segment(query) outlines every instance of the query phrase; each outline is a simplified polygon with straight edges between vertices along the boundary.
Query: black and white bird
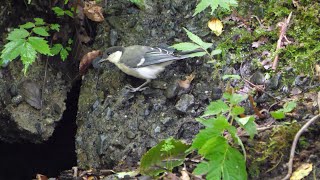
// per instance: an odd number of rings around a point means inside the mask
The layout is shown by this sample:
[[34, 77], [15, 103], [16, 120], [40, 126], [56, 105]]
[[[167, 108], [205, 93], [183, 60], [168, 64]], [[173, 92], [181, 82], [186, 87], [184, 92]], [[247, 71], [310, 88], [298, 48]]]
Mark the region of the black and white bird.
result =
[[124, 47], [120, 46], [110, 47], [103, 53], [103, 57], [96, 63], [100, 63], [105, 61], [109, 61], [113, 63], [121, 70], [125, 73], [134, 77], [147, 80], [143, 84], [135, 88], [129, 88], [133, 92], [140, 91], [144, 89], [143, 87], [147, 85], [152, 79], [156, 79], [159, 74], [164, 70], [166, 66], [170, 64], [174, 61], [184, 59], [190, 57], [189, 54], [177, 55], [174, 54], [172, 49], [166, 48], [150, 47], [148, 46], [134, 45], [132, 46]]

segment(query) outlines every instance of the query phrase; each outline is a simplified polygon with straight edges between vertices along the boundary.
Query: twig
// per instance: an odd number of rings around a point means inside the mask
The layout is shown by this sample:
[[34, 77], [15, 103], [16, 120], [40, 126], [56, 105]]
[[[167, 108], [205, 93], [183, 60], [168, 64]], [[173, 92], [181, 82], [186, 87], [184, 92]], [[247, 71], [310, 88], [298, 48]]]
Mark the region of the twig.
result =
[[252, 86], [256, 89], [264, 93], [278, 101], [281, 101], [279, 98], [275, 97], [269, 93], [268, 93], [258, 86], [254, 84], [248, 80], [244, 78], [243, 77], [243, 81], [247, 82], [248, 84]]
[[249, 96], [249, 101], [255, 113], [259, 118], [260, 119], [266, 118], [265, 117], [263, 114], [262, 115], [256, 106], [255, 105], [253, 97], [250, 95]]
[[306, 131], [309, 126], [314, 122], [319, 119], [320, 115], [319, 113], [318, 115], [317, 115], [311, 119], [299, 130], [295, 136], [294, 141], [293, 141], [290, 153], [290, 158], [288, 164], [288, 171], [287, 175], [281, 180], [285, 180], [289, 179], [292, 173], [293, 167], [293, 162], [296, 146], [300, 137], [302, 133]]
[[[284, 22], [279, 23], [280, 29], [281, 27], [280, 31], [279, 40], [278, 38], [276, 50], [277, 51], [282, 48], [282, 41], [285, 37], [286, 40], [286, 36], [285, 35], [291, 18], [292, 14], [292, 12], [291, 12], [288, 17]], [[278, 62], [279, 56], [278, 54], [277, 54], [274, 59], [272, 66], [272, 69], [275, 70], [276, 70]]]

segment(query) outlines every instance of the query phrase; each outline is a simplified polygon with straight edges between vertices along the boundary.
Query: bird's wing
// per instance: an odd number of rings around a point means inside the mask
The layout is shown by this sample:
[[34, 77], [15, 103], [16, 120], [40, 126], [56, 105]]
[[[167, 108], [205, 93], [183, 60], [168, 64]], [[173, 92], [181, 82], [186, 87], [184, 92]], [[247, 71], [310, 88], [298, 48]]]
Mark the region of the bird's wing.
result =
[[186, 57], [178, 56], [174, 55], [173, 52], [165, 49], [159, 48], [152, 48], [150, 51], [146, 52], [143, 58], [137, 65], [137, 67], [143, 67], [156, 64], [162, 63], [175, 60], [182, 59]]

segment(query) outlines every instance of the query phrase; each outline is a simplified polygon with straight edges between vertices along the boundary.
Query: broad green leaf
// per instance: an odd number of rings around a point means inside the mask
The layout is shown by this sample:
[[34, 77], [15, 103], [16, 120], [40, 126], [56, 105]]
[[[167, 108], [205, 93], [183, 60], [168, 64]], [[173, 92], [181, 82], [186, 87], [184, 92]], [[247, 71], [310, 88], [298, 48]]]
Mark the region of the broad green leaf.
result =
[[59, 7], [53, 7], [52, 10], [54, 11], [57, 16], [63, 16], [64, 14], [64, 10]]
[[233, 116], [236, 116], [244, 113], [245, 111], [246, 110], [242, 107], [237, 105], [236, 106], [232, 108], [231, 113]]
[[50, 27], [51, 30], [54, 30], [58, 32], [60, 31], [60, 25], [58, 24], [51, 24]]
[[284, 104], [283, 111], [286, 113], [290, 112], [296, 107], [297, 103], [293, 101], [289, 101], [291, 102], [287, 102]]
[[36, 25], [39, 26], [46, 24], [45, 23], [43, 19], [41, 18], [34, 18], [35, 22]]
[[65, 0], [64, 3], [65, 4], [66, 4], [70, 1], [69, 0]]
[[35, 27], [35, 24], [31, 22], [28, 22], [24, 24], [19, 26], [21, 28], [27, 29]]
[[238, 75], [224, 75], [222, 78], [223, 80], [231, 78], [229, 79], [232, 79], [240, 80], [242, 78]]
[[211, 47], [213, 44], [214, 43], [209, 43], [203, 42], [201, 38], [191, 32], [185, 28], [182, 28], [186, 31], [188, 38], [189, 36], [189, 39], [193, 41], [195, 43], [202, 47], [203, 49], [207, 49]]
[[24, 43], [27, 40], [23, 39], [19, 39], [12, 41], [6, 44], [5, 45], [4, 47], [6, 47], [2, 50], [1, 59], [8, 61], [7, 60], [11, 61], [19, 56]]
[[18, 28], [20, 29], [15, 29], [9, 33], [7, 39], [13, 41], [13, 40], [22, 39], [28, 37], [30, 33], [26, 30], [22, 28]]
[[228, 142], [224, 137], [220, 136], [215, 136], [217, 137], [210, 138], [198, 151], [199, 155], [200, 154], [207, 159], [210, 160], [216, 159], [219, 156], [224, 153], [229, 146]]
[[229, 110], [229, 106], [221, 100], [216, 100], [218, 101], [211, 102], [204, 113], [204, 115], [202, 117], [214, 115], [221, 113], [227, 112]]
[[63, 61], [66, 59], [69, 53], [68, 52], [65, 48], [62, 48], [60, 52], [60, 56]]
[[65, 14], [72, 18], [73, 18], [73, 12], [72, 12], [68, 10], [63, 11], [65, 12]]
[[283, 111], [279, 110], [277, 111], [271, 111], [270, 113], [273, 118], [277, 119], [281, 119], [285, 118], [285, 113]]
[[52, 48], [51, 49], [51, 54], [56, 55], [60, 52], [63, 47], [61, 44], [54, 44]]
[[44, 27], [36, 27], [32, 29], [34, 33], [35, 33], [41, 36], [50, 36], [50, 35]]
[[232, 105], [236, 105], [240, 103], [240, 102], [245, 100], [246, 98], [247, 100], [248, 95], [246, 94], [237, 94], [235, 93], [231, 95], [230, 102]]
[[172, 46], [170, 46], [177, 50], [182, 51], [193, 51], [202, 47], [194, 43], [188, 42], [183, 42], [181, 43], [175, 44]]
[[257, 135], [257, 128], [255, 122], [254, 124], [254, 119], [251, 115], [251, 118], [249, 120], [243, 127], [249, 135], [251, 139], [253, 138], [256, 133]]
[[233, 137], [234, 142], [235, 142], [239, 145], [240, 145], [241, 148], [244, 155], [245, 160], [246, 158], [246, 151], [243, 143], [239, 136], [237, 135], [237, 131], [238, 132], [236, 127], [235, 126], [231, 126], [231, 124], [227, 129], [227, 130], [231, 135], [232, 139]]
[[192, 58], [193, 57], [201, 57], [207, 54], [205, 53], [207, 52], [195, 52], [197, 53], [188, 54], [188, 57]]
[[51, 55], [50, 50], [48, 43], [44, 38], [36, 37], [30, 37], [29, 36], [28, 41], [36, 51], [42, 54], [47, 55]]
[[22, 62], [24, 66], [24, 74], [26, 74], [28, 68], [35, 60], [37, 56], [37, 52], [34, 49], [30, 43], [26, 42], [25, 42], [20, 50], [21, 50], [20, 54]]
[[211, 52], [211, 56], [217, 55], [222, 53], [222, 50], [220, 49], [216, 49]]
[[208, 128], [213, 128], [218, 132], [222, 133], [226, 128], [230, 126], [230, 123], [229, 125], [228, 121], [224, 115], [221, 115], [217, 116], [217, 118], [211, 118], [207, 119], [201, 118], [196, 118], [196, 120]]
[[254, 117], [251, 116], [247, 116], [243, 118], [236, 118], [237, 122], [241, 125], [246, 125], [249, 121], [249, 120]]
[[221, 132], [220, 132], [217, 130], [213, 128], [205, 128], [207, 129], [200, 130], [200, 131], [193, 140], [193, 142], [191, 148], [192, 149], [200, 149], [209, 139], [219, 136], [221, 136]]
[[[184, 161], [184, 159], [187, 155], [186, 151], [190, 146], [183, 143], [181, 141], [170, 138], [170, 139], [166, 141], [166, 140], [161, 141], [159, 144], [152, 148], [146, 153], [145, 153], [141, 159], [140, 169], [140, 173], [146, 175], [152, 176], [156, 176], [160, 174], [161, 173], [166, 171], [166, 169], [171, 170], [175, 167], [181, 165]], [[170, 144], [171, 145], [175, 147], [173, 148], [166, 149], [169, 151], [162, 151], [164, 146], [169, 140]]]
[[73, 41], [70, 37], [68, 40], [68, 44], [70, 45], [74, 42]]
[[199, 163], [195, 169], [194, 168], [193, 174], [200, 175], [204, 175], [208, 173], [209, 169], [209, 163], [205, 161], [203, 161]]
[[218, 7], [219, 6], [224, 9], [229, 10], [230, 10], [230, 6], [237, 6], [237, 1], [235, 0], [201, 0], [199, 4], [196, 7], [195, 12], [193, 16], [194, 16], [199, 13], [203, 11], [210, 6], [211, 8], [211, 14], [213, 14], [213, 13]]

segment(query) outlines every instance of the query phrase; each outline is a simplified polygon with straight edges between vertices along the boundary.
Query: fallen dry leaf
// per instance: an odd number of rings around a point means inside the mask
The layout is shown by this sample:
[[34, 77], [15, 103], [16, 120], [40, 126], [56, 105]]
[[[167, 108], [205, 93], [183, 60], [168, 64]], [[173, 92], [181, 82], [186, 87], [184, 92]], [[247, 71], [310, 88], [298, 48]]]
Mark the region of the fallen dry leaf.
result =
[[320, 65], [318, 64], [315, 65], [316, 77], [317, 75], [319, 82], [320, 80]]
[[80, 62], [79, 68], [79, 72], [82, 76], [86, 71], [87, 69], [91, 64], [94, 59], [102, 55], [102, 52], [99, 50], [96, 50], [89, 52], [83, 56]]
[[181, 176], [180, 179], [183, 180], [190, 180], [189, 174], [188, 173], [186, 169], [187, 168], [183, 168], [181, 172]]
[[262, 45], [266, 43], [268, 40], [266, 37], [263, 37], [259, 38], [259, 40], [255, 42], [252, 43], [252, 47], [255, 48], [257, 48]]
[[189, 88], [192, 81], [195, 77], [195, 74], [193, 73], [188, 76], [186, 76], [186, 80], [179, 80], [178, 82], [179, 86], [185, 89], [188, 89]]
[[211, 19], [208, 23], [208, 27], [218, 36], [220, 36], [223, 30], [221, 29], [223, 29], [223, 25], [221, 21], [218, 19], [215, 18]]
[[88, 1], [90, 2], [85, 2], [85, 6], [83, 10], [85, 15], [91, 20], [96, 22], [100, 22], [104, 21], [104, 17], [102, 11], [103, 10], [102, 7], [98, 6], [95, 1]]
[[309, 175], [313, 168], [313, 165], [310, 163], [304, 163], [300, 165], [297, 169], [292, 175], [290, 179], [291, 180], [300, 180]]

